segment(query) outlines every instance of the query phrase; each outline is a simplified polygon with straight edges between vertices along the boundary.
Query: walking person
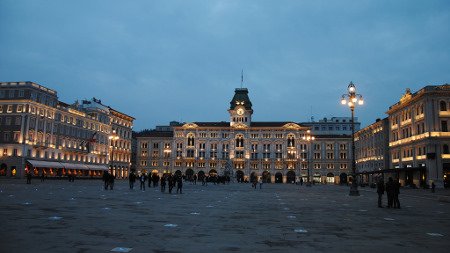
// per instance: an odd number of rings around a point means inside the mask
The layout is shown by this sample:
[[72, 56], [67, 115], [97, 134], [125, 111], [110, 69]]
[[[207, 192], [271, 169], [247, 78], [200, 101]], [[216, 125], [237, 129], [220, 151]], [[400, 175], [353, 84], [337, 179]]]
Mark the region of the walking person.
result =
[[386, 189], [388, 203], [387, 207], [390, 208], [394, 207], [393, 206], [394, 191], [395, 191], [394, 187], [394, 183], [392, 177], [389, 177], [389, 179], [387, 183], [386, 184], [385, 191]]
[[398, 179], [397, 178], [393, 184], [394, 188], [393, 201], [393, 207], [396, 208], [400, 209], [399, 192], [400, 194], [400, 183]]
[[31, 179], [32, 177], [30, 172], [27, 172], [26, 177], [26, 182], [27, 184], [31, 184]]
[[436, 187], [434, 182], [432, 182], [431, 187], [431, 192], [434, 193], [435, 193], [435, 187]]
[[168, 182], [169, 192], [171, 195], [172, 191], [174, 185], [173, 184], [173, 176], [171, 175], [168, 176]]
[[109, 177], [109, 182], [110, 190], [113, 190], [115, 180], [116, 176], [112, 174], [110, 174]]
[[148, 188], [151, 188], [151, 182], [152, 184], [151, 176], [152, 176], [150, 171], [147, 176], [148, 182]]
[[179, 175], [177, 182], [177, 195], [178, 193], [182, 194], [182, 188], [183, 184], [182, 179]]
[[378, 206], [379, 208], [383, 208], [382, 203], [382, 195], [384, 194], [385, 188], [384, 183], [382, 178], [380, 178], [377, 183], [377, 187], [378, 201]]
[[263, 181], [261, 176], [258, 181], [259, 185], [259, 188], [262, 189]]
[[129, 186], [131, 190], [134, 189], [135, 179], [136, 181], [136, 174], [135, 176], [134, 172], [131, 172], [129, 176]]
[[139, 181], [140, 179], [140, 190], [146, 191], [145, 190], [145, 185], [146, 177], [145, 173], [142, 173], [140, 176]]
[[194, 183], [192, 184], [196, 185], [197, 181], [197, 175], [194, 175], [193, 177], [193, 181]]
[[161, 192], [165, 193], [163, 192], [165, 192], [166, 183], [165, 176], [162, 176], [160, 180], [161, 188]]
[[41, 182], [44, 182], [45, 178], [44, 171], [42, 171], [41, 178]]
[[102, 180], [104, 181], [104, 189], [107, 190], [108, 190], [109, 182], [109, 172], [107, 171], [106, 170], [103, 174]]

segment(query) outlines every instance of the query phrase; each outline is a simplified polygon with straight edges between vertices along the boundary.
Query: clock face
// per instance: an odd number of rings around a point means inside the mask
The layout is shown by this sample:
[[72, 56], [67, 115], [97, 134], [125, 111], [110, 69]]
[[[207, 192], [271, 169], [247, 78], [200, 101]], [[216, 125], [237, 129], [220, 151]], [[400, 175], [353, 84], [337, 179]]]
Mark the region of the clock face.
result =
[[244, 114], [244, 110], [242, 108], [238, 108], [240, 109], [237, 109], [237, 114], [239, 115], [243, 115]]

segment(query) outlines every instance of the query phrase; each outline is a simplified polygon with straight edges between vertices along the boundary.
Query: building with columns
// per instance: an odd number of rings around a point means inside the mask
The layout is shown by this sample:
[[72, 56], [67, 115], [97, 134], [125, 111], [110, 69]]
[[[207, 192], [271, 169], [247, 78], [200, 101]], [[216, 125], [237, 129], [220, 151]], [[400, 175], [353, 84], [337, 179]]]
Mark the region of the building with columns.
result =
[[312, 127], [290, 121], [280, 122], [256, 122], [252, 120], [253, 108], [246, 88], [237, 88], [228, 108], [229, 122], [201, 122], [179, 123], [173, 122], [169, 128], [162, 128], [151, 131], [146, 131], [137, 135], [137, 172], [156, 173], [160, 175], [167, 173], [180, 173], [185, 175], [189, 178], [195, 174], [201, 178], [205, 175], [230, 175], [240, 181], [250, 181], [254, 178], [262, 177], [265, 182], [286, 183], [293, 183], [301, 177], [306, 182], [309, 168], [311, 178], [318, 182], [338, 183], [347, 181], [350, 164], [349, 144], [351, 140], [348, 135], [327, 133], [317, 136], [316, 142], [309, 143], [303, 139], [306, 132]]
[[44, 175], [48, 177], [60, 177], [70, 175], [81, 177], [100, 177], [104, 171], [109, 170], [110, 158], [110, 138], [112, 134], [112, 109], [101, 104], [101, 101], [96, 99], [68, 104], [58, 101], [57, 92], [53, 90], [32, 82], [0, 82], [0, 176], [15, 177], [24, 177], [25, 173], [29, 172], [36, 176]]

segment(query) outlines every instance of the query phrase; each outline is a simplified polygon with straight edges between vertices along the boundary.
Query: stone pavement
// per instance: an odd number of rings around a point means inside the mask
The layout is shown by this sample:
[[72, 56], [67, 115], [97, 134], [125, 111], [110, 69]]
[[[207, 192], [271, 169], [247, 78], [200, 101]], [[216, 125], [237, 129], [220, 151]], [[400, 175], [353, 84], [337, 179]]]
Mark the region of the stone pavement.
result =
[[48, 180], [42, 183], [34, 179], [31, 185], [26, 185], [24, 180], [0, 179], [0, 252], [115, 252], [172, 252], [383, 252], [448, 252], [450, 231], [450, 204], [439, 200], [440, 196], [449, 196], [448, 191], [442, 190], [434, 194], [424, 190], [401, 190], [400, 198], [402, 209], [377, 208], [377, 196], [373, 188], [361, 188], [361, 197], [348, 197], [348, 186], [317, 185], [310, 187], [281, 184], [264, 184], [262, 189], [252, 189], [250, 184], [212, 185], [204, 186], [185, 183], [183, 194], [162, 194], [159, 189], [147, 188], [145, 192], [136, 189], [130, 192], [127, 181], [117, 181], [114, 191], [103, 191], [101, 181], [79, 180], [72, 183], [56, 180]]

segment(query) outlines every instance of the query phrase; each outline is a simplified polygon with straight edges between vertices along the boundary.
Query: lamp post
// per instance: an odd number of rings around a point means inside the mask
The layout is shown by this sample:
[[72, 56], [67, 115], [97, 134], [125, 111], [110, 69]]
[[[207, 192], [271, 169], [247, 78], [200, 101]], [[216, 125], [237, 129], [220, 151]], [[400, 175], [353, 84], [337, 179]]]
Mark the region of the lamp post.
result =
[[351, 115], [352, 137], [352, 166], [351, 164], [352, 170], [352, 178], [353, 178], [351, 186], [349, 195], [352, 196], [359, 196], [358, 185], [357, 187], [356, 176], [356, 172], [355, 149], [355, 141], [354, 134], [355, 136], [354, 121], [354, 111], [356, 104], [361, 105], [365, 104], [362, 95], [356, 93], [356, 89], [355, 85], [351, 82], [348, 86], [348, 94], [344, 94], [342, 95], [341, 104], [344, 105], [348, 105], [351, 111]]
[[115, 172], [113, 173], [113, 155], [114, 145], [113, 141], [117, 141], [119, 138], [119, 136], [117, 135], [115, 130], [112, 130], [112, 134], [107, 138], [110, 140], [110, 147], [111, 149], [109, 163], [110, 161], [111, 170], [111, 174], [113, 174], [115, 175]]
[[[302, 139], [310, 144], [309, 147], [309, 152], [306, 153], [307, 155], [306, 159], [307, 161], [307, 181], [306, 186], [311, 187], [311, 182], [310, 177], [311, 179], [310, 170], [310, 161], [312, 157], [312, 153], [311, 152], [312, 148], [312, 143], [315, 139], [315, 137], [311, 135], [311, 131], [309, 130], [308, 129], [306, 133], [302, 138]], [[311, 157], [307, 154], [309, 153], [311, 153], [311, 156]]]

